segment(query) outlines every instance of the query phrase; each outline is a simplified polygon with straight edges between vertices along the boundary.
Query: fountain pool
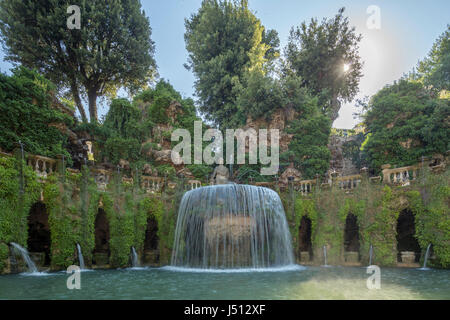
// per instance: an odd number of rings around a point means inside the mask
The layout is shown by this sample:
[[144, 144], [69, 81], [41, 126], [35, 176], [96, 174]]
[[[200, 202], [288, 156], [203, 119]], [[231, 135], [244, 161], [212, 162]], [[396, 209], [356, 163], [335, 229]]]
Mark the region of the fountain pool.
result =
[[366, 281], [369, 276], [364, 268], [340, 267], [285, 267], [286, 271], [274, 272], [263, 270], [256, 272], [238, 272], [231, 270], [221, 270], [221, 272], [211, 272], [202, 270], [178, 271], [172, 267], [154, 268], [106, 270], [97, 270], [81, 274], [81, 290], [69, 290], [66, 286], [68, 275], [64, 272], [49, 273], [44, 277], [21, 274], [0, 276], [0, 299], [173, 299], [177, 300], [192, 299], [336, 299], [450, 299], [450, 271], [433, 269], [424, 272], [417, 269], [395, 268], [381, 268], [381, 289], [367, 290]]

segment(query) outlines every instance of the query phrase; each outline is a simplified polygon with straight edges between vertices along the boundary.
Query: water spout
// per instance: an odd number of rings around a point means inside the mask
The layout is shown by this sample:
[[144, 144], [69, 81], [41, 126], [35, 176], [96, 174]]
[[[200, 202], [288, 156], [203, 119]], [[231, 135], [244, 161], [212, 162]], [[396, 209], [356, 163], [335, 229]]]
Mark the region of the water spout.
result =
[[134, 268], [139, 267], [138, 256], [134, 247], [131, 247], [131, 256], [132, 260], [131, 258], [132, 266]]
[[76, 247], [77, 245], [78, 255], [79, 265], [81, 270], [84, 270], [85, 268], [84, 260], [81, 249], [81, 247], [77, 242]]
[[373, 252], [373, 247], [371, 243], [369, 251], [369, 266], [373, 265], [372, 264]]
[[427, 247], [426, 253], [425, 254], [423, 268], [422, 266], [421, 270], [426, 270], [430, 269], [426, 267], [429, 256], [431, 246], [431, 242]]
[[222, 184], [194, 189], [186, 192], [181, 200], [175, 234], [174, 246], [171, 265], [178, 267], [209, 269], [239, 269], [246, 268], [257, 269], [292, 265], [294, 261], [290, 235], [289, 230], [281, 200], [276, 192], [267, 188], [248, 185], [230, 184]]
[[328, 266], [327, 261], [327, 252], [326, 245], [323, 246], [324, 262], [324, 266]]
[[28, 251], [17, 243], [11, 242], [11, 245], [18, 251], [19, 251], [23, 259], [26, 263], [28, 268], [28, 272], [33, 273], [37, 273], [38, 271], [38, 270], [35, 264], [30, 257]]

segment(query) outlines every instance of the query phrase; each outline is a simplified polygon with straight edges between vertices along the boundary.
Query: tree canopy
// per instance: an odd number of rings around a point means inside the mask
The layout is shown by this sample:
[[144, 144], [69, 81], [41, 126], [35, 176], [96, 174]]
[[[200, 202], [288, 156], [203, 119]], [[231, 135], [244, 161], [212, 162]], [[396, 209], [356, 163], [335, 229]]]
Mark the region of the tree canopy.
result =
[[[199, 108], [208, 120], [212, 121], [221, 126], [234, 121], [239, 110], [236, 104], [237, 94], [235, 87], [241, 84], [246, 73], [255, 70], [262, 71], [267, 63], [279, 55], [276, 47], [279, 43], [278, 36], [274, 30], [266, 31], [261, 23], [249, 9], [247, 1], [233, 1], [204, 0], [200, 9], [185, 21], [186, 30], [185, 35], [186, 48], [189, 53], [189, 59], [187, 67], [192, 69], [196, 77], [195, 87], [199, 102]], [[243, 120], [238, 118], [238, 122]]]
[[361, 77], [362, 62], [358, 52], [358, 46], [361, 39], [361, 35], [356, 34], [354, 26], [350, 28], [348, 18], [343, 16], [345, 8], [341, 8], [336, 16], [331, 19], [323, 19], [320, 24], [314, 17], [307, 25], [305, 21], [298, 27], [291, 29], [288, 45], [285, 49], [286, 61], [285, 72], [293, 72], [302, 78], [304, 85], [311, 89], [313, 93], [321, 97], [320, 103], [324, 111], [333, 121], [337, 118], [341, 103], [351, 101], [358, 92], [359, 81]]
[[[154, 58], [154, 44], [151, 39], [151, 28], [138, 0], [85, 1], [79, 0], [55, 0], [37, 1], [5, 0], [0, 2], [0, 27], [3, 43], [7, 53], [7, 59], [31, 68], [35, 68], [58, 86], [64, 92], [69, 92], [84, 121], [88, 119], [82, 101], [83, 97], [88, 103], [91, 122], [97, 122], [97, 97], [102, 96], [113, 97], [119, 88], [123, 87], [133, 90], [145, 85], [156, 72], [156, 64]], [[67, 8], [71, 5], [79, 5], [81, 13], [81, 29], [67, 29]]]
[[71, 117], [55, 109], [51, 104], [53, 92], [55, 88], [53, 84], [35, 71], [30, 70], [23, 67], [14, 69], [11, 77], [0, 73], [0, 147], [6, 151], [11, 151], [18, 146], [19, 139], [24, 145], [25, 151], [44, 156], [55, 157], [58, 155], [65, 155], [70, 162], [70, 155], [65, 149], [65, 145], [67, 138], [54, 124], [60, 124], [71, 125], [73, 121]]
[[363, 151], [370, 167], [377, 170], [384, 164], [399, 166], [411, 165], [418, 162], [422, 156], [430, 156], [434, 153], [445, 153], [450, 147], [449, 135], [450, 131], [450, 101], [446, 99], [440, 99], [435, 93], [420, 82], [407, 79], [402, 79], [392, 85], [387, 86], [374, 95], [366, 106], [366, 112], [364, 116], [364, 121], [366, 128], [367, 137], [363, 144]]
[[424, 83], [431, 86], [437, 90], [443, 90], [450, 91], [450, 25], [448, 25], [446, 30], [434, 43], [428, 55], [424, 60], [420, 62], [418, 70], [424, 79]]

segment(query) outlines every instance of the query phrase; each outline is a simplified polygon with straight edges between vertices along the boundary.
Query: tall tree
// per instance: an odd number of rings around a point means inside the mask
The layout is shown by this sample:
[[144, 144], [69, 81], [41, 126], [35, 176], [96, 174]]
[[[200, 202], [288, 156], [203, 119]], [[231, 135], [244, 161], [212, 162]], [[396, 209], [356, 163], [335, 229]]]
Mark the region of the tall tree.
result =
[[[0, 28], [4, 47], [7, 53], [7, 59], [15, 63], [20, 63], [28, 67], [35, 68], [56, 84], [61, 91], [70, 92], [84, 122], [88, 120], [82, 102], [82, 97], [87, 98], [91, 122], [98, 122], [97, 99], [100, 96], [113, 96], [121, 86], [132, 90], [145, 85], [157, 70], [154, 58], [154, 44], [151, 39], [151, 31], [148, 18], [142, 10], [139, 0], [111, 0], [107, 1], [97, 0], [88, 1], [78, 0], [47, 0], [43, 1], [21, 0], [5, 0], [0, 2]], [[67, 20], [69, 16], [66, 9], [71, 5], [78, 5], [81, 13], [81, 29], [68, 29]]]
[[427, 57], [419, 63], [418, 72], [423, 76], [425, 85], [432, 85], [435, 90], [445, 90], [450, 91], [450, 25], [448, 25], [446, 30], [436, 41], [433, 45]]
[[384, 163], [399, 166], [411, 165], [418, 162], [422, 156], [430, 156], [436, 153], [445, 153], [450, 147], [450, 99], [439, 99], [433, 91], [426, 87], [421, 82], [405, 79], [401, 80], [382, 89], [371, 98], [368, 104], [364, 105], [365, 113], [363, 117], [366, 128], [367, 136], [362, 146], [364, 156], [367, 160], [370, 168], [377, 171]]
[[291, 29], [288, 45], [285, 49], [286, 61], [286, 73], [293, 72], [302, 77], [304, 85], [310, 88], [314, 94], [321, 96], [320, 104], [323, 105], [324, 112], [333, 120], [337, 118], [341, 103], [351, 101], [358, 92], [359, 81], [362, 75], [361, 71], [362, 63], [358, 51], [358, 45], [361, 39], [361, 35], [356, 34], [354, 26], [350, 28], [348, 18], [344, 16], [344, 8], [341, 8], [336, 16], [331, 19], [323, 19], [320, 24], [317, 19], [312, 19], [308, 25], [304, 21], [299, 27]]
[[[200, 110], [208, 119], [221, 126], [232, 123], [236, 118], [237, 110], [236, 101], [237, 93], [235, 89], [241, 82], [246, 72], [256, 70], [263, 70], [266, 63], [278, 56], [278, 51], [276, 47], [279, 43], [277, 33], [273, 30], [265, 32], [264, 28], [261, 23], [250, 10], [246, 0], [236, 1], [204, 0], [199, 11], [185, 21], [186, 30], [185, 37], [186, 47], [189, 53], [189, 60], [186, 67], [192, 69], [196, 77], [196, 93], [199, 98]], [[243, 120], [237, 118], [238, 122]]]

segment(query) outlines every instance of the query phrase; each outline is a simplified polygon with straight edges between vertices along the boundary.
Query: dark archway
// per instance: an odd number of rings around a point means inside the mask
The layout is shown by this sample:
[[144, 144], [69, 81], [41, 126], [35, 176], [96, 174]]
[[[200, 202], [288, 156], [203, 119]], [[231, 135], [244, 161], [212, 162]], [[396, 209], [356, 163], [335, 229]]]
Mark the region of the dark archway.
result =
[[110, 252], [109, 243], [110, 238], [109, 229], [109, 223], [107, 218], [106, 213], [102, 208], [98, 208], [98, 213], [95, 220], [95, 244], [94, 253], [99, 253], [106, 254], [109, 256]]
[[157, 234], [158, 230], [158, 224], [156, 220], [152, 215], [147, 220], [147, 225], [145, 234], [144, 247], [144, 256], [143, 260], [145, 264], [152, 265], [157, 265], [159, 262], [159, 239]]
[[358, 225], [357, 218], [354, 214], [350, 213], [349, 213], [346, 218], [344, 236], [344, 250], [348, 252], [359, 252], [360, 247], [359, 234], [359, 229]]
[[410, 251], [415, 253], [415, 262], [418, 262], [420, 258], [420, 247], [418, 242], [416, 238], [414, 237], [415, 233], [415, 225], [414, 216], [410, 209], [404, 209], [399, 215], [397, 222], [397, 241], [398, 261], [401, 261], [401, 251]]
[[50, 265], [50, 254], [51, 236], [48, 219], [48, 215], [45, 204], [41, 202], [36, 202], [31, 208], [28, 217], [28, 237], [27, 244], [29, 253], [44, 253], [44, 257], [42, 262], [40, 263], [47, 266]]
[[144, 246], [144, 250], [156, 250], [158, 249], [159, 239], [157, 233], [158, 229], [158, 225], [156, 219], [152, 216], [147, 219], [147, 226], [145, 236]]
[[300, 255], [300, 252], [309, 252], [310, 256], [310, 260], [312, 260], [312, 253], [313, 255], [312, 247], [312, 243], [311, 239], [312, 233], [312, 224], [311, 219], [310, 219], [304, 215], [301, 219], [299, 228], [298, 239], [298, 250]]

